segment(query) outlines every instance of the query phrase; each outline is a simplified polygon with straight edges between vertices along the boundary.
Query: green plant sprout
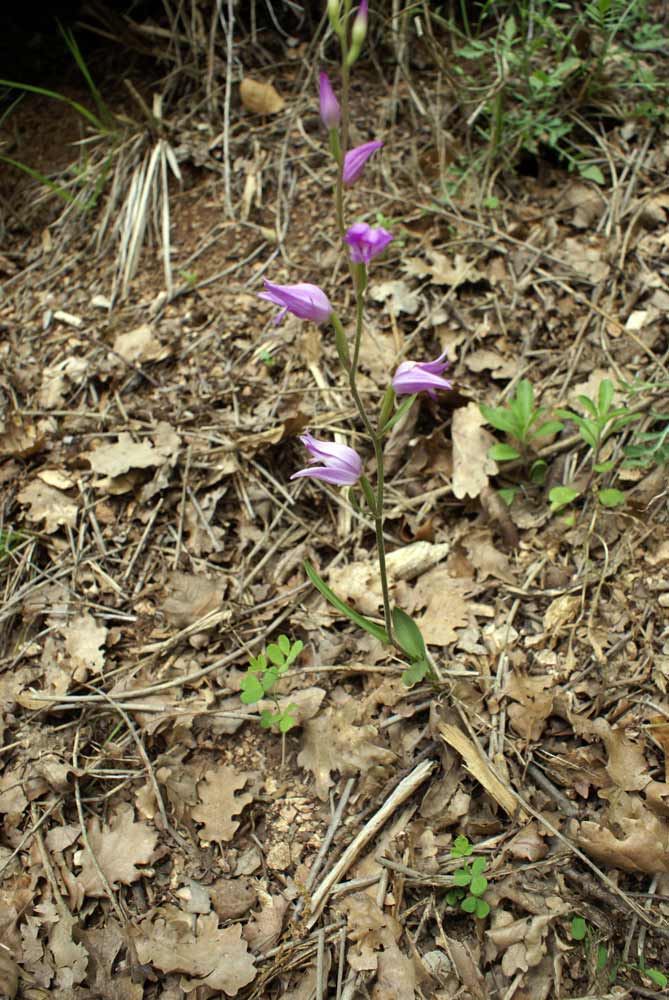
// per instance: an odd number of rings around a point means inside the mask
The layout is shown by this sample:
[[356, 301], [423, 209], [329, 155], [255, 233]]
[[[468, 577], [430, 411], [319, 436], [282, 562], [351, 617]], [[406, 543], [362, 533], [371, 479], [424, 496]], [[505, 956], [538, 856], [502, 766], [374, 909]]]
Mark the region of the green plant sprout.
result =
[[626, 468], [647, 468], [652, 465], [666, 465], [669, 461], [669, 415], [651, 412], [652, 427], [658, 424], [657, 428], [637, 434], [630, 445], [624, 448], [624, 453], [626, 457], [624, 464]]
[[562, 423], [555, 420], [542, 420], [543, 415], [548, 411], [548, 407], [536, 407], [534, 401], [534, 392], [532, 384], [526, 379], [522, 379], [519, 384], [515, 394], [506, 406], [492, 407], [483, 404], [479, 405], [480, 412], [489, 424], [503, 432], [515, 443], [511, 444], [500, 443], [491, 447], [488, 453], [490, 457], [498, 461], [513, 461], [521, 458], [527, 461], [533, 449], [534, 442], [538, 439], [555, 434], [562, 430]]
[[[548, 407], [535, 407], [533, 385], [526, 379], [522, 379], [514, 395], [505, 406], [495, 407], [479, 404], [481, 414], [489, 424], [506, 434], [513, 443], [499, 443], [491, 447], [488, 452], [489, 457], [497, 461], [506, 462], [522, 459], [526, 465], [529, 464], [529, 476], [531, 483], [540, 484], [544, 481], [547, 465], [542, 459], [531, 460], [539, 439], [558, 433], [563, 427], [561, 422], [554, 420], [542, 420], [543, 416], [548, 412]], [[508, 504], [512, 503], [519, 487], [507, 487], [499, 491], [500, 497]]]
[[[640, 413], [630, 413], [626, 407], [613, 407], [615, 389], [610, 379], [604, 379], [600, 384], [596, 401], [582, 393], [577, 398], [587, 415], [584, 416], [566, 408], [557, 410], [558, 416], [575, 424], [582, 439], [591, 450], [592, 473], [604, 474], [610, 471], [615, 464], [615, 459], [600, 461], [601, 448], [607, 440], [630, 423], [640, 418]], [[556, 512], [569, 504], [580, 495], [580, 491], [568, 486], [553, 487], [549, 494], [552, 512]], [[616, 488], [606, 487], [595, 491], [598, 502], [605, 508], [615, 508], [625, 503], [625, 494]]]
[[297, 724], [292, 712], [297, 706], [292, 703], [282, 710], [273, 689], [277, 682], [295, 661], [303, 649], [303, 643], [300, 639], [292, 643], [286, 635], [282, 634], [278, 638], [276, 643], [269, 644], [264, 652], [255, 657], [250, 657], [249, 667], [241, 682], [241, 700], [243, 704], [252, 705], [268, 698], [274, 702], [276, 712], [266, 709], [262, 710], [260, 717], [261, 727], [269, 729], [275, 726], [282, 736]]
[[[604, 944], [600, 942], [597, 946], [594, 965], [596, 973], [602, 973], [611, 960], [611, 966], [608, 972], [609, 984], [615, 983], [619, 970], [636, 971], [647, 978], [663, 991], [669, 983], [669, 977], [661, 969], [646, 966], [644, 958], [640, 955], [638, 964], [620, 961], [614, 956], [610, 956], [608, 950]], [[575, 915], [572, 919], [570, 929], [572, 940], [579, 942], [583, 942], [587, 959], [590, 960], [595, 942], [594, 929], [581, 915]]]
[[[490, 904], [483, 898], [488, 886], [488, 880], [483, 874], [487, 867], [487, 860], [480, 856], [471, 862], [464, 860], [463, 866], [453, 872], [454, 886], [446, 895], [446, 900], [449, 905], [454, 906], [459, 905], [464, 912], [473, 914], [480, 919], [487, 917], [490, 912]], [[460, 835], [455, 839], [450, 852], [451, 859], [467, 859], [473, 852], [473, 847], [466, 836]]]

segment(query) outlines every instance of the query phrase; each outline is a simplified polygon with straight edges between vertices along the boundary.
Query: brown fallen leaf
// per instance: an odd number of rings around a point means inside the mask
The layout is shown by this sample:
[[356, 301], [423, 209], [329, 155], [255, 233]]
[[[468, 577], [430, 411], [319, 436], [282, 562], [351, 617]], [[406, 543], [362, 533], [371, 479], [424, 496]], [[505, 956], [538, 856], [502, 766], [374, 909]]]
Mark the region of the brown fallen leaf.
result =
[[238, 923], [219, 930], [217, 914], [198, 915], [194, 923], [192, 915], [181, 913], [175, 906], [167, 905], [160, 908], [140, 923], [132, 933], [139, 961], [143, 964], [150, 963], [163, 972], [178, 972], [198, 978], [182, 980], [182, 987], [187, 993], [202, 986], [214, 991], [221, 991], [231, 998], [256, 977], [254, 961], [241, 934], [242, 928]]
[[136, 443], [128, 432], [121, 432], [116, 443], [101, 445], [91, 452], [85, 452], [81, 455], [90, 463], [91, 467], [97, 474], [114, 478], [135, 469], [143, 469], [161, 465], [167, 457], [163, 449], [159, 447], [154, 447], [153, 443], [146, 439]]
[[395, 760], [395, 754], [373, 742], [378, 736], [378, 731], [374, 725], [358, 725], [360, 707], [352, 698], [335, 707], [329, 707], [315, 719], [306, 722], [303, 732], [303, 747], [298, 756], [298, 765], [314, 774], [317, 795], [324, 802], [328, 797], [328, 790], [333, 783], [330, 772], [337, 771], [342, 775], [351, 775], [360, 771], [366, 772], [375, 766], [389, 764]]
[[402, 953], [398, 945], [403, 929], [393, 916], [381, 910], [372, 897], [361, 891], [352, 895], [342, 902], [339, 907], [347, 918], [347, 935], [351, 942], [347, 956], [349, 965], [356, 971], [376, 971], [377, 976], [372, 995], [374, 1000], [415, 1000], [416, 976], [412, 961]]
[[516, 579], [511, 569], [508, 556], [495, 546], [491, 530], [482, 529], [469, 532], [463, 540], [463, 544], [468, 554], [470, 562], [477, 572], [477, 577], [480, 582], [492, 577], [507, 583], [516, 584]]
[[74, 527], [77, 519], [78, 507], [77, 503], [61, 491], [37, 479], [32, 482], [17, 495], [20, 503], [31, 506], [27, 516], [32, 521], [39, 521], [44, 520], [46, 534], [52, 534], [61, 526]]
[[240, 97], [245, 109], [255, 114], [268, 115], [278, 114], [283, 108], [286, 103], [272, 84], [260, 82], [247, 77], [240, 82]]
[[600, 863], [631, 872], [643, 872], [654, 875], [660, 872], [669, 872], [669, 824], [647, 808], [639, 797], [617, 789], [600, 790], [600, 797], [608, 799], [609, 808], [600, 822], [585, 821], [580, 823], [572, 821], [570, 832], [579, 847]]
[[192, 809], [192, 818], [203, 826], [198, 832], [201, 842], [226, 842], [231, 840], [239, 826], [241, 821], [232, 818], [237, 815], [254, 799], [251, 793], [236, 794], [247, 782], [252, 775], [242, 772], [237, 772], [233, 766], [224, 766], [206, 772], [203, 780], [198, 785], [199, 804]]
[[71, 621], [62, 631], [65, 641], [65, 647], [75, 671], [76, 679], [82, 681], [86, 679], [89, 671], [100, 674], [104, 666], [104, 654], [103, 650], [108, 631], [106, 627], [97, 624], [90, 614], [84, 613]]
[[[120, 883], [128, 885], [140, 878], [143, 872], [136, 867], [151, 861], [158, 839], [157, 833], [142, 822], [135, 822], [133, 807], [123, 803], [107, 825], [103, 825], [97, 816], [92, 817], [88, 826], [88, 839], [98, 864], [113, 889]], [[85, 894], [96, 897], [104, 897], [107, 891], [99, 878], [96, 867], [88, 851], [85, 847], [74, 855], [74, 863], [82, 867], [77, 879]]]
[[275, 946], [279, 941], [289, 901], [280, 895], [270, 895], [263, 905], [260, 911], [243, 929], [243, 937], [248, 943], [252, 952], [256, 954], [263, 954]]
[[127, 333], [118, 335], [114, 341], [113, 350], [125, 360], [132, 363], [162, 360], [170, 355], [170, 350], [159, 341], [152, 326], [148, 324], [144, 324]]
[[163, 603], [163, 609], [168, 619], [178, 628], [185, 628], [221, 607], [225, 590], [225, 582], [212, 580], [200, 575], [172, 571], [167, 578], [167, 595]]
[[9, 949], [6, 945], [0, 943], [0, 995], [5, 995], [11, 1000], [15, 997], [18, 990], [18, 975], [19, 971], [18, 966]]
[[489, 476], [495, 475], [498, 470], [496, 462], [488, 456], [488, 451], [495, 442], [493, 435], [484, 427], [485, 421], [476, 403], [470, 402], [464, 407], [460, 407], [454, 410], [452, 420], [453, 464], [453, 493], [459, 499], [466, 497], [477, 497], [488, 484]]

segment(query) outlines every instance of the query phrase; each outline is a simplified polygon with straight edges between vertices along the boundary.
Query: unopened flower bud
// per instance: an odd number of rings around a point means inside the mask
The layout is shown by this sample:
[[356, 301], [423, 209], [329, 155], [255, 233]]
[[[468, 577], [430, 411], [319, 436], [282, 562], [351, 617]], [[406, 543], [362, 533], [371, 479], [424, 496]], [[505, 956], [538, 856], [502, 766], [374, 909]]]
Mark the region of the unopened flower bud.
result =
[[339, 34], [341, 30], [340, 5], [340, 0], [328, 0], [327, 9], [328, 17], [333, 30], [335, 33]]
[[348, 54], [347, 61], [349, 67], [356, 61], [359, 56], [367, 34], [368, 18], [368, 0], [361, 0], [358, 10], [351, 29], [351, 46]]

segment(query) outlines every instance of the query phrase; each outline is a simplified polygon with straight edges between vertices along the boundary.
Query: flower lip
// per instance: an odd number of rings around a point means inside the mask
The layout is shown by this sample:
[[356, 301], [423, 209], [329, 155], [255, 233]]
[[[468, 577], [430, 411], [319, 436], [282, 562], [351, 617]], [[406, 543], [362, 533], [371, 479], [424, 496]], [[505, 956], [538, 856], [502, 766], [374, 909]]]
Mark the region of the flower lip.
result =
[[420, 362], [404, 361], [398, 367], [392, 380], [392, 385], [397, 395], [409, 395], [425, 391], [431, 398], [436, 399], [436, 390], [452, 390], [452, 383], [441, 376], [449, 364], [442, 359], [447, 355], [445, 350], [434, 362]]
[[350, 247], [351, 262], [368, 264], [372, 259], [384, 251], [390, 242], [394, 239], [393, 235], [381, 227], [374, 228], [363, 222], [353, 223], [346, 233], [344, 240]]
[[341, 111], [340, 106], [330, 82], [328, 75], [322, 70], [319, 75], [319, 87], [320, 115], [324, 125], [329, 130], [337, 128], [340, 123], [341, 117]]
[[[290, 478], [310, 477], [336, 485], [352, 485], [358, 481], [362, 471], [362, 461], [357, 452], [351, 447], [335, 442], [327, 442], [316, 439], [307, 431], [300, 439], [310, 454], [309, 466], [293, 474]], [[315, 462], [322, 462], [322, 465], [314, 466]]]
[[274, 323], [279, 324], [287, 312], [291, 312], [300, 319], [311, 320], [318, 324], [326, 322], [332, 313], [332, 307], [325, 293], [318, 286], [307, 283], [301, 283], [290, 285], [281, 285], [275, 284], [265, 279], [265, 291], [258, 293], [259, 297], [281, 307], [279, 314], [274, 318]]
[[343, 180], [344, 184], [349, 185], [355, 182], [361, 174], [365, 164], [370, 157], [379, 149], [383, 147], [383, 142], [379, 141], [370, 141], [352, 149], [345, 154], [343, 169]]

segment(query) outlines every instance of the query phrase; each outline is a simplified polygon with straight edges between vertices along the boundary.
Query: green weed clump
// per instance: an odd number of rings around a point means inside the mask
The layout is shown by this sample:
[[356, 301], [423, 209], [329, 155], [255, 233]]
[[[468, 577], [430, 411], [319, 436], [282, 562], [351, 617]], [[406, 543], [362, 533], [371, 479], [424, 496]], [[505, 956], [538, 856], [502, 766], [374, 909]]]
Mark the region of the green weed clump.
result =
[[450, 852], [451, 859], [463, 859], [463, 865], [453, 872], [454, 886], [446, 895], [446, 900], [450, 906], [459, 906], [463, 912], [475, 915], [479, 920], [487, 917], [491, 909], [489, 903], [483, 898], [488, 886], [488, 881], [484, 874], [488, 863], [484, 857], [477, 857], [471, 863], [467, 859], [473, 852], [473, 847], [466, 836], [460, 834], [455, 840]]
[[[441, 58], [470, 134], [470, 148], [462, 159], [453, 163], [444, 182], [444, 197], [451, 197], [470, 174], [493, 178], [501, 170], [514, 169], [523, 157], [549, 154], [585, 180], [604, 185], [606, 160], [590, 139], [613, 119], [654, 121], [666, 116], [667, 75], [665, 63], [669, 40], [666, 22], [653, 18], [653, 8], [647, 0], [591, 0], [577, 5], [554, 0], [512, 2], [491, 0], [472, 6], [463, 0], [450, 18], [430, 7], [430, 24], [444, 32], [449, 42]], [[433, 53], [438, 59], [437, 30], [432, 31]], [[472, 151], [472, 139], [480, 148]]]

